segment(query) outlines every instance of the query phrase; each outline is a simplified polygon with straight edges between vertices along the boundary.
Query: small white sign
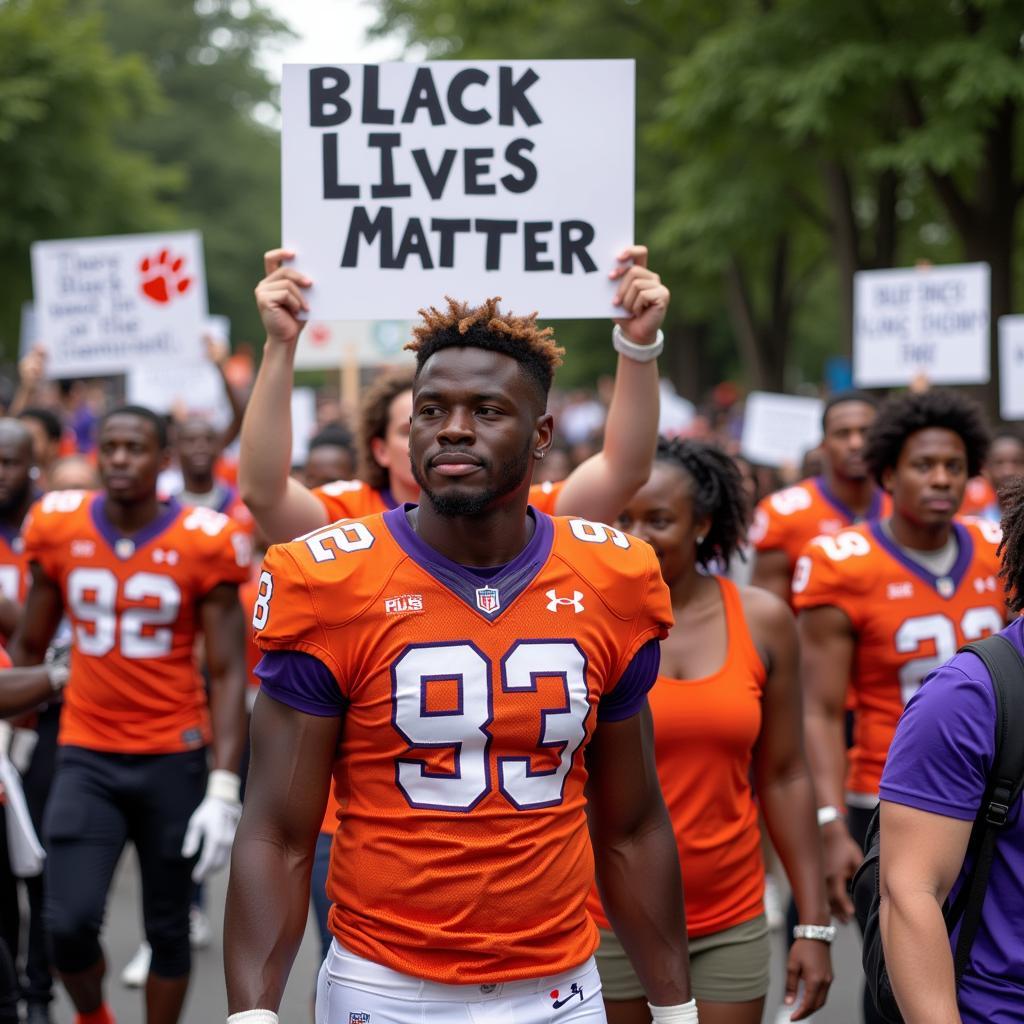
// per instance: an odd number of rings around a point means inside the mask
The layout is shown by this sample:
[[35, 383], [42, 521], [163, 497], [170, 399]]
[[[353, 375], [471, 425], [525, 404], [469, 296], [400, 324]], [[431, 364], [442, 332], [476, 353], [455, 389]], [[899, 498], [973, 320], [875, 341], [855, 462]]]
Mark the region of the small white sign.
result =
[[754, 391], [746, 399], [740, 452], [753, 463], [770, 466], [799, 466], [805, 453], [819, 445], [822, 438], [821, 422], [823, 407], [821, 399]]
[[1000, 372], [1000, 417], [1005, 420], [1024, 420], [1024, 315], [1003, 316], [998, 320]]
[[171, 233], [35, 242], [31, 248], [37, 339], [47, 350], [47, 372], [51, 377], [92, 376], [125, 373], [149, 361], [178, 362], [199, 344], [208, 310], [201, 239], [197, 231]]
[[612, 316], [614, 287], [607, 277], [620, 251], [633, 242], [635, 67], [632, 60], [390, 62], [377, 65], [284, 65], [282, 87], [282, 244], [296, 252], [296, 265], [315, 281], [308, 295], [313, 320], [413, 319], [421, 307], [441, 304], [446, 294], [475, 303], [498, 293], [515, 313], [538, 310], [544, 318]]
[[[204, 339], [200, 337], [177, 361], [149, 360], [132, 368], [126, 376], [126, 397], [129, 402], [142, 405], [162, 413], [188, 413], [204, 416], [217, 425], [226, 426], [230, 419], [230, 409], [221, 375], [207, 357]], [[206, 319], [203, 333], [227, 344], [230, 336], [230, 319], [224, 316], [211, 316]]]
[[355, 360], [359, 366], [374, 367], [410, 362], [415, 356], [403, 348], [411, 340], [413, 323], [409, 321], [314, 321], [307, 324], [300, 335], [294, 364], [297, 369], [339, 368], [348, 360]]
[[854, 378], [859, 387], [881, 387], [905, 385], [922, 376], [931, 384], [977, 384], [989, 381], [990, 273], [988, 263], [966, 264], [858, 272], [854, 278]]
[[298, 387], [293, 389], [290, 401], [292, 428], [292, 446], [291, 465], [296, 466], [304, 465], [308, 454], [309, 444], [317, 429], [317, 415], [316, 392], [312, 387]]

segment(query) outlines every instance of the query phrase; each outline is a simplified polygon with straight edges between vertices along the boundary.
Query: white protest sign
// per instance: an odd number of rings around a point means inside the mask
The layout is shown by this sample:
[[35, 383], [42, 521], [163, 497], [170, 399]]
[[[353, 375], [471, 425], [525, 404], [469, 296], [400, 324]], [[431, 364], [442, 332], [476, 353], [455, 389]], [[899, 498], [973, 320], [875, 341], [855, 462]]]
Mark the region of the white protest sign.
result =
[[854, 277], [854, 379], [859, 387], [904, 386], [922, 375], [932, 384], [983, 384], [990, 379], [989, 338], [990, 312], [990, 275], [988, 263], [966, 264], [858, 272]]
[[339, 368], [346, 360], [353, 359], [360, 366], [373, 367], [411, 361], [415, 356], [403, 348], [412, 337], [412, 321], [365, 321], [314, 321], [307, 324], [300, 335], [295, 358], [295, 369]]
[[799, 466], [805, 453], [818, 446], [822, 437], [821, 423], [823, 404], [820, 399], [756, 391], [750, 393], [746, 401], [740, 452], [750, 461], [758, 464], [778, 467], [786, 465]]
[[198, 232], [187, 232], [36, 242], [31, 247], [37, 337], [47, 350], [47, 373], [52, 377], [87, 376], [123, 373], [150, 360], [176, 361], [195, 347], [208, 312], [201, 240]]
[[308, 454], [309, 442], [315, 434], [317, 426], [317, 415], [316, 392], [312, 387], [298, 387], [293, 389], [290, 400], [292, 428], [292, 446], [291, 465], [296, 466], [304, 465]]
[[441, 304], [446, 294], [475, 303], [499, 293], [513, 312], [539, 311], [544, 318], [612, 316], [614, 287], [608, 278], [619, 252], [633, 241], [634, 137], [634, 62], [630, 60], [388, 63], [377, 65], [284, 65], [282, 88], [282, 243], [297, 253], [295, 265], [315, 281], [308, 295], [313, 320], [412, 319], [421, 307]]
[[1000, 375], [1000, 417], [1005, 420], [1024, 420], [1024, 316], [1018, 315], [1001, 317], [998, 322]]
[[[129, 402], [142, 405], [162, 413], [167, 413], [182, 410], [206, 417], [216, 424], [226, 426], [230, 419], [230, 411], [221, 375], [207, 357], [204, 340], [200, 335], [191, 346], [185, 346], [179, 360], [150, 359], [132, 367], [126, 375], [126, 397]], [[230, 320], [223, 316], [207, 317], [203, 327], [203, 334], [208, 334], [225, 343], [229, 342]]]

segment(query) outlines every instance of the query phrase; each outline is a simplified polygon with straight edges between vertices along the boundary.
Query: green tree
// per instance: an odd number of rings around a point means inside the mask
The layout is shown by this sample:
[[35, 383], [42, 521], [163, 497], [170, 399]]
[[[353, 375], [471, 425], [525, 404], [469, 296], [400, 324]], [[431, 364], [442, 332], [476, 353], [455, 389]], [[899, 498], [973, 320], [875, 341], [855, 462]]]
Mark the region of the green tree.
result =
[[153, 72], [164, 100], [158, 109], [120, 128], [119, 137], [125, 145], [177, 171], [182, 185], [173, 196], [178, 225], [202, 230], [211, 311], [231, 317], [234, 338], [263, 339], [251, 291], [262, 272], [261, 253], [280, 242], [280, 172], [278, 131], [257, 119], [272, 120], [277, 101], [276, 86], [258, 62], [259, 53], [267, 45], [287, 37], [291, 31], [256, 0], [146, 0], [87, 0], [89, 6], [103, 13], [106, 37], [117, 53], [138, 55]]
[[146, 153], [128, 151], [116, 141], [118, 130], [154, 109], [158, 94], [151, 76], [137, 57], [115, 57], [102, 38], [99, 18], [77, 14], [68, 0], [8, 0], [0, 6], [0, 170], [0, 271], [6, 283], [0, 298], [0, 345], [7, 359], [17, 355], [20, 306], [31, 298], [29, 245], [38, 239], [128, 231], [170, 224], [173, 213], [160, 197], [176, 185], [175, 173], [159, 167]]

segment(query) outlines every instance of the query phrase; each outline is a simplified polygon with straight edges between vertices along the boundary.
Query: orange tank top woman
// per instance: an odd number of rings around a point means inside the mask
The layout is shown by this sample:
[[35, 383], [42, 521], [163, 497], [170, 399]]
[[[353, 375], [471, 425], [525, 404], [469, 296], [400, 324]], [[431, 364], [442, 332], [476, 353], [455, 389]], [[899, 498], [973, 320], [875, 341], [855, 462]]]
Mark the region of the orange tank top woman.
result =
[[[684, 886], [688, 936], [699, 938], [750, 920], [762, 913], [765, 875], [760, 846], [757, 805], [751, 787], [752, 756], [761, 728], [761, 701], [766, 672], [747, 625], [737, 586], [728, 579], [718, 578], [727, 623], [728, 645], [724, 663], [717, 672], [698, 679], [682, 680], [660, 676], [648, 697], [654, 722], [656, 759], [659, 779], [676, 837]], [[610, 928], [595, 888], [587, 906], [600, 928]]]

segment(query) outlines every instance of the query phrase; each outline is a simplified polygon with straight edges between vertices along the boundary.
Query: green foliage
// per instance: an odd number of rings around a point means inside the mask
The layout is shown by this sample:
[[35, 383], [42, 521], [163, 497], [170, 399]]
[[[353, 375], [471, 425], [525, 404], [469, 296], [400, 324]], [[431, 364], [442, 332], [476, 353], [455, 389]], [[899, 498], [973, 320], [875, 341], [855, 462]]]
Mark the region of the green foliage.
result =
[[137, 57], [115, 58], [102, 38], [99, 19], [76, 14], [67, 0], [8, 0], [0, 5], [0, 164], [0, 271], [6, 283], [0, 298], [0, 344], [8, 358], [17, 353], [20, 305], [31, 298], [29, 244], [36, 239], [106, 233], [170, 225], [174, 214], [159, 198], [178, 183], [174, 172], [158, 166], [148, 154], [127, 152], [116, 143], [117, 130], [156, 108], [158, 94], [152, 78]]
[[264, 45], [289, 34], [289, 30], [259, 3], [248, 0], [92, 0], [90, 5], [103, 12], [106, 35], [117, 52], [140, 55], [155, 77], [164, 100], [157, 111], [121, 128], [120, 139], [132, 151], [148, 153], [162, 166], [176, 168], [182, 183], [174, 198], [178, 225], [202, 230], [211, 311], [230, 316], [235, 339], [263, 339], [251, 292], [262, 271], [261, 253], [280, 242], [280, 173], [278, 133], [256, 119], [274, 113], [277, 90], [256, 60]]

